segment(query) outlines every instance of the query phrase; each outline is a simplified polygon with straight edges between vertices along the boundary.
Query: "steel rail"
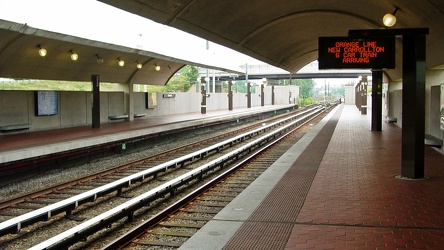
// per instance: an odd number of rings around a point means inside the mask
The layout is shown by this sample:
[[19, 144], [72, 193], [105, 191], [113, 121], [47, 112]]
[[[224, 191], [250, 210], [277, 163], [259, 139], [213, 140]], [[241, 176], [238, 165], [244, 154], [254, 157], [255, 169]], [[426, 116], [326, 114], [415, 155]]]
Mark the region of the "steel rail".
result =
[[[224, 155], [184, 174], [157, 187], [122, 204], [80, 224], [35, 246], [29, 249], [58, 249], [67, 247], [97, 231], [112, 224], [112, 223], [125, 217], [132, 218], [135, 211], [149, 203], [162, 197], [169, 193], [173, 194], [176, 189], [189, 183], [193, 180], [200, 179], [207, 173], [218, 167], [223, 168], [226, 163], [235, 159], [238, 159], [239, 155], [245, 155], [249, 153], [253, 150], [274, 139], [293, 126], [306, 121], [312, 116], [324, 110], [322, 109], [317, 109], [308, 114], [304, 115], [298, 119], [283, 126], [275, 130]], [[123, 182], [129, 181], [125, 177]], [[217, 148], [221, 145], [216, 145], [213, 147]], [[239, 135], [240, 138], [246, 135]], [[252, 130], [257, 132], [258, 130]]]
[[271, 128], [290, 121], [320, 108], [320, 105], [281, 120], [239, 135], [195, 152], [175, 159], [115, 181], [74, 196], [69, 198], [27, 213], [0, 223], [0, 236], [10, 233], [18, 233], [23, 227], [39, 221], [47, 221], [53, 216], [64, 212], [69, 215], [79, 206], [86, 203], [95, 201], [99, 197], [103, 196], [115, 191], [120, 191], [124, 188], [128, 187], [133, 183], [141, 181], [148, 177], [154, 176], [171, 168], [182, 166], [188, 161], [192, 161], [197, 158], [202, 158], [209, 153], [213, 151], [217, 151], [224, 147], [251, 137], [254, 135], [265, 132]]
[[176, 202], [135, 227], [101, 249], [104, 250], [119, 249], [126, 246], [131, 243], [133, 239], [137, 238], [141, 235], [145, 233], [147, 229], [151, 228], [181, 208], [188, 204], [197, 197], [206, 192], [242, 167], [253, 159], [254, 159], [263, 152], [276, 144], [310, 120], [307, 121], [294, 128], [289, 132], [281, 136], [265, 146], [260, 148], [252, 154], [247, 157], [230, 168], [196, 189], [186, 195]]

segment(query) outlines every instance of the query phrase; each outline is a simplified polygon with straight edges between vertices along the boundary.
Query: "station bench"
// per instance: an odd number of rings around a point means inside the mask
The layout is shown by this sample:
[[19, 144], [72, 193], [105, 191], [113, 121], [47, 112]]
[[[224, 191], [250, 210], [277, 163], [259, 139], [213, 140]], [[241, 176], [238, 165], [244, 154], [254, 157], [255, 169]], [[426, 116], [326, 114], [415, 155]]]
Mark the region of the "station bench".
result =
[[111, 120], [115, 120], [128, 119], [129, 116], [127, 115], [112, 115], [114, 116], [109, 116], [110, 121]]
[[9, 132], [19, 131], [23, 130], [27, 130], [31, 128], [31, 125], [29, 124], [21, 124], [19, 125], [12, 125], [4, 126], [0, 127], [0, 132], [6, 133]]
[[425, 134], [424, 141], [425, 145], [436, 147], [442, 147], [443, 145], [443, 140], [439, 138], [429, 134]]
[[[114, 116], [109, 116], [109, 119], [112, 120], [117, 120], [128, 119], [129, 117], [129, 115], [112, 115]], [[134, 118], [139, 118], [144, 117], [147, 115], [145, 114], [134, 114]]]
[[386, 116], [386, 119], [387, 123], [397, 123], [397, 118], [395, 117], [390, 116]]

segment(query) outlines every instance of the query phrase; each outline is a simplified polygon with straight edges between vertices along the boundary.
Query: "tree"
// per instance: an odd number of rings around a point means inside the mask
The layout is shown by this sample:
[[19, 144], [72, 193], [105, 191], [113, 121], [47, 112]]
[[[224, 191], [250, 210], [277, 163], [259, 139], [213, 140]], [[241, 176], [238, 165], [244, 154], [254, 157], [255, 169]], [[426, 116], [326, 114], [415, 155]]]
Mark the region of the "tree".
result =
[[296, 79], [295, 82], [296, 82], [296, 86], [299, 86], [299, 94], [302, 99], [306, 99], [307, 98], [312, 97], [313, 90], [315, 85], [315, 82], [311, 79]]
[[196, 67], [188, 65], [187, 65], [182, 68], [170, 79], [166, 85], [167, 89], [167, 91], [174, 92], [180, 91], [183, 92], [187, 92], [189, 89], [192, 83], [196, 82], [197, 80], [198, 75], [198, 71]]

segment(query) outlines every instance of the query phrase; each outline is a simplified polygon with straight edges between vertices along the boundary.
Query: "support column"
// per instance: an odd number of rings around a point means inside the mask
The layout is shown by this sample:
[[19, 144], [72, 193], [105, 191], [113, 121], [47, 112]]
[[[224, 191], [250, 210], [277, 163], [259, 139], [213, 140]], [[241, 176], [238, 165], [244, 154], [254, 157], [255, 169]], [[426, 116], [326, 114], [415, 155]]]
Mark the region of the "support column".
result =
[[205, 86], [201, 86], [201, 100], [202, 98], [201, 105], [201, 114], [206, 114], [206, 93]]
[[368, 81], [366, 76], [364, 76], [361, 83], [361, 97], [360, 95], [361, 100], [361, 104], [360, 108], [362, 116], [367, 114], [367, 89]]
[[134, 92], [133, 87], [134, 87], [132, 83], [128, 83], [128, 108], [127, 106], [128, 119], [129, 121], [133, 121], [134, 119]]
[[276, 104], [275, 103], [275, 87], [276, 86], [272, 85], [271, 93], [272, 97], [272, 105]]
[[361, 101], [361, 89], [360, 91], [361, 84], [361, 80], [355, 87], [355, 104], [356, 108], [360, 111]]
[[424, 178], [424, 148], [425, 118], [425, 73], [426, 67], [425, 62], [426, 40], [425, 35], [403, 35], [403, 72], [402, 95], [402, 112], [403, 116], [402, 127], [402, 160], [401, 177], [416, 179]]
[[233, 94], [232, 85], [232, 81], [230, 81], [232, 80], [228, 81], [228, 110], [233, 110]]
[[402, 109], [403, 120], [402, 124], [401, 177], [413, 179], [419, 179], [424, 178], [424, 144], [425, 122], [425, 98], [426, 46], [426, 35], [430, 33], [428, 28], [417, 28], [413, 29], [387, 29], [361, 30], [349, 31], [349, 35], [357, 37], [378, 36], [402, 36], [403, 43], [402, 52]]
[[264, 89], [264, 84], [261, 84], [261, 94], [260, 92], [261, 100], [261, 106], [264, 106], [265, 102]]
[[383, 77], [382, 70], [380, 69], [373, 69], [372, 72], [372, 99], [371, 130], [374, 131], [382, 131], [382, 83]]
[[92, 89], [92, 127], [95, 128], [100, 128], [100, 88], [99, 90], [100, 82], [100, 75], [91, 75]]
[[251, 83], [249, 82], [247, 82], [247, 108], [251, 108]]

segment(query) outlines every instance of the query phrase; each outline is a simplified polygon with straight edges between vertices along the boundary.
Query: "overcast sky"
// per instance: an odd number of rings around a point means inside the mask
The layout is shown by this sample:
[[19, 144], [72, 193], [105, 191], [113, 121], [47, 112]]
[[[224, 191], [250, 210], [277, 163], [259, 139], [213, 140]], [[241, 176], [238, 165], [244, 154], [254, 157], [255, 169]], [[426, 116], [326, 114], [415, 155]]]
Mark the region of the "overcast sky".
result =
[[0, 19], [21, 23], [27, 23], [28, 26], [84, 38], [111, 43], [133, 48], [137, 48], [191, 61], [202, 62], [211, 57], [217, 57], [213, 60], [223, 63], [221, 65], [231, 64], [237, 66], [247, 63], [252, 64], [260, 61], [230, 49], [210, 42], [209, 50], [206, 49], [206, 40], [200, 38], [178, 30], [129, 13], [94, 0], [0, 0]]

